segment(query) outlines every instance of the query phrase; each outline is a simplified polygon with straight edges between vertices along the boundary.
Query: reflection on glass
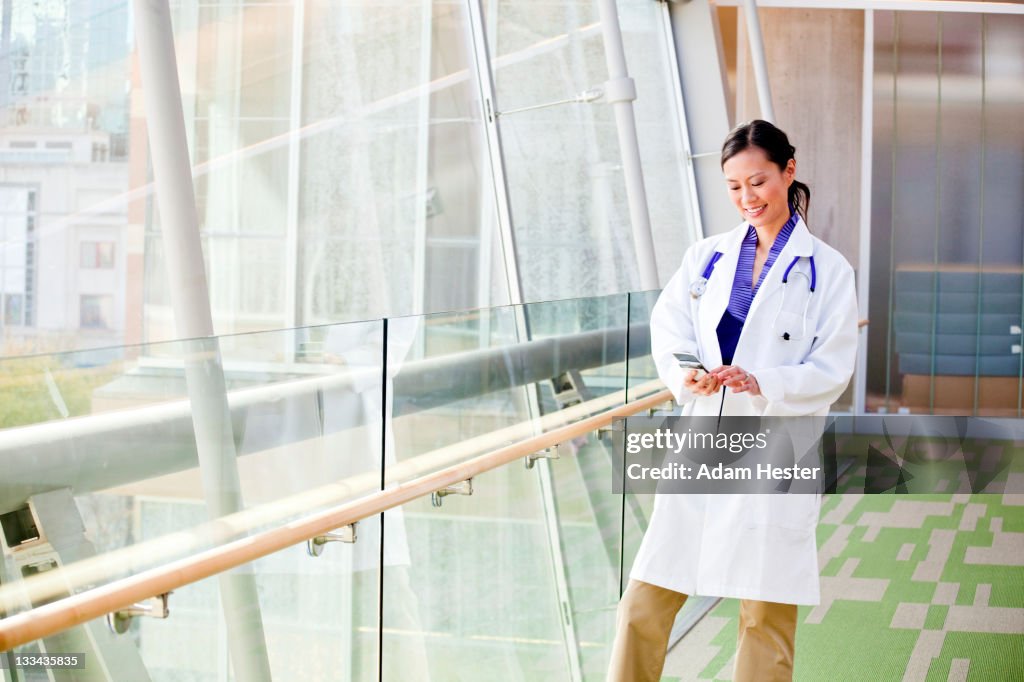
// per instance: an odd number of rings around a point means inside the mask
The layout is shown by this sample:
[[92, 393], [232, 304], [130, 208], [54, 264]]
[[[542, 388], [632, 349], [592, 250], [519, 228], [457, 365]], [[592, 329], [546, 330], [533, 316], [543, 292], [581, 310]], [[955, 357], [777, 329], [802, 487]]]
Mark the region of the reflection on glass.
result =
[[[463, 3], [288, 2], [170, 3], [186, 137], [175, 142], [188, 147], [216, 332], [222, 334], [503, 303], [508, 300], [494, 238], [493, 188], [481, 136], [480, 105]], [[130, 56], [136, 49], [127, 1], [50, 0], [10, 6], [0, 67], [0, 138], [0, 354], [14, 354], [161, 341], [176, 338], [167, 289], [176, 274], [167, 272], [162, 255], [161, 224], [150, 171], [153, 162], [148, 130], [141, 83]], [[104, 296], [109, 312], [96, 324], [95, 301], [82, 296]]]
[[889, 303], [889, 319], [872, 315], [868, 372], [868, 409], [948, 414], [1018, 416], [1021, 399], [1020, 327], [1024, 308], [1024, 244], [1020, 226], [1022, 170], [1018, 162], [1024, 152], [1022, 129], [1024, 53], [1017, 38], [1024, 27], [1021, 16], [948, 15], [915, 12], [875, 13], [875, 91], [871, 298]]
[[[481, 107], [465, 3], [450, 0], [425, 3], [313, 2], [170, 3], [186, 138], [177, 142], [189, 150], [215, 329], [220, 334], [504, 304], [509, 300], [495, 225], [494, 189], [482, 133]], [[167, 292], [176, 280], [164, 264], [160, 217], [152, 181], [153, 151], [143, 98], [131, 55], [137, 49], [126, 1], [52, 0], [12, 6], [0, 76], [9, 85], [0, 96], [0, 324], [0, 353], [7, 355], [156, 342], [177, 338]], [[628, 290], [638, 280], [615, 126], [607, 103], [557, 107], [502, 120], [526, 298], [530, 300]], [[606, 81], [599, 19], [590, 3], [562, 2], [548, 5], [499, 3], [489, 10], [499, 99], [506, 108], [561, 99]], [[625, 46], [641, 94], [634, 104], [661, 271], [671, 272], [690, 238], [681, 152], [662, 8], [642, 0], [619, 3]]]
[[[643, 338], [650, 295], [594, 298], [64, 354], [0, 360], [7, 399], [0, 454], [9, 475], [0, 480], [0, 508], [18, 507], [27, 499], [44, 532], [54, 517], [81, 528], [71, 540], [46, 534], [9, 540], [4, 559], [8, 575], [43, 574], [0, 589], [0, 607], [17, 612], [89, 585], [102, 584], [283, 523], [311, 512], [388, 488], [623, 402], [631, 366], [642, 373], [647, 347], [641, 337], [629, 348], [632, 365], [626, 363], [628, 328]], [[475, 478], [473, 496], [451, 495], [437, 509], [427, 496], [358, 523], [356, 544], [329, 543], [315, 559], [300, 544], [254, 562], [241, 572], [253, 574], [260, 598], [235, 619], [221, 615], [217, 587], [208, 580], [174, 591], [171, 620], [133, 620], [131, 634], [110, 644], [100, 621], [62, 635], [64, 643], [89, 640], [94, 657], [143, 667], [153, 679], [224, 679], [238, 626], [261, 624], [272, 673], [276, 675], [376, 679], [380, 636], [386, 679], [449, 679], [457, 670], [484, 678], [497, 664], [528, 679], [566, 677], [574, 657], [587, 679], [604, 677], [621, 577], [622, 498], [611, 494], [611, 463], [607, 440], [591, 432], [561, 446], [560, 458], [529, 469], [516, 461]], [[208, 524], [209, 479], [197, 463], [188, 363], [216, 359], [223, 365], [230, 419], [224, 423], [245, 506], [228, 524]], [[641, 506], [629, 500], [629, 524], [646, 518]]]
[[[0, 360], [3, 427], [11, 427], [0, 435], [0, 460], [6, 473], [0, 484], [0, 509], [26, 508], [42, 526], [36, 536], [8, 544], [3, 556], [8, 575], [42, 574], [21, 586], [6, 579], [1, 604], [17, 592], [20, 610], [62, 595], [70, 583], [76, 591], [144, 570], [380, 489], [383, 355], [383, 321], [171, 343]], [[357, 544], [331, 543], [320, 558], [309, 557], [302, 544], [252, 564], [261, 600], [255, 611], [239, 616], [242, 627], [260, 617], [274, 675], [289, 676], [302, 669], [315, 679], [334, 669], [351, 671], [351, 679], [376, 679], [378, 624], [376, 606], [380, 559], [380, 519], [359, 522]], [[89, 651], [108, 662], [141, 657], [155, 679], [221, 679], [238, 621], [225, 627], [214, 585], [208, 581], [174, 592], [171, 621], [140, 621], [134, 632], [108, 652], [99, 633], [92, 632]], [[236, 468], [245, 510], [231, 516], [230, 524], [209, 523], [210, 479], [197, 464], [196, 436], [185, 369], [190, 362], [219, 357], [225, 376], [230, 417], [223, 451], [236, 456], [227, 466]], [[215, 495], [238, 495], [229, 476], [219, 476], [226, 486]], [[200, 659], [181, 655], [182, 651], [213, 651]]]
[[[565, 679], [570, 656], [577, 657], [589, 677], [603, 677], [618, 586], [620, 501], [611, 494], [609, 451], [593, 434], [562, 446], [560, 459], [549, 461], [554, 493], [545, 499], [541, 466], [529, 469], [515, 462], [473, 479], [472, 496], [450, 495], [435, 509], [426, 497], [405, 505], [395, 523], [385, 518], [384, 679], [448, 679], [454, 676], [488, 677], [498, 665], [511, 677], [527, 679]], [[387, 479], [396, 483], [409, 479], [425, 459], [432, 467], [460, 462], [546, 429], [539, 418], [623, 390], [626, 311], [624, 296], [536, 304], [429, 317], [401, 322], [414, 332], [408, 355], [394, 359], [394, 408], [395, 458], [387, 460]], [[578, 649], [569, 651], [558, 605], [563, 599], [571, 612]], [[563, 559], [555, 565], [562, 578], [552, 575], [554, 542]], [[387, 554], [398, 557], [404, 549], [406, 565], [388, 565]]]
[[[564, 459], [553, 462], [551, 468], [560, 545], [583, 679], [604, 680], [614, 629], [621, 555], [622, 497], [611, 493], [612, 459], [611, 436], [589, 433], [562, 446]], [[593, 368], [570, 371], [551, 400], [542, 402], [544, 411], [554, 411], [610, 393], [623, 394], [626, 375], [627, 296], [611, 296], [600, 298], [527, 305], [529, 318], [540, 335], [566, 340], [574, 338], [592, 339], [594, 359], [587, 364], [600, 363]], [[586, 353], [555, 347], [570, 365], [585, 363]]]
[[128, 3], [123, 0], [68, 0], [5, 4], [0, 65], [0, 201], [0, 355], [38, 353], [69, 348], [104, 346], [123, 342], [126, 302], [125, 279], [128, 216], [124, 194], [129, 186], [130, 76], [130, 23]]
[[508, 299], [497, 284], [503, 280], [501, 267], [494, 268], [495, 214], [489, 199], [493, 194], [482, 136], [479, 99], [469, 38], [466, 3], [450, 0], [422, 3], [337, 3], [318, 0], [307, 5], [301, 102], [302, 139], [297, 149], [300, 181], [295, 210], [298, 222], [297, 309], [307, 323], [468, 308], [506, 303]]

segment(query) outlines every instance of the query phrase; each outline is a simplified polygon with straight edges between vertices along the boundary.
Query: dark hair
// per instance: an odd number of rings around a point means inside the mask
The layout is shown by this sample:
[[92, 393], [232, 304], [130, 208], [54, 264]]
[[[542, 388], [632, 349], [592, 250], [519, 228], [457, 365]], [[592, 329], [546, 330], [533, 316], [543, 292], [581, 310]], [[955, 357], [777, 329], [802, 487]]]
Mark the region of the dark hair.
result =
[[[723, 168], [726, 161], [748, 148], [755, 147], [762, 149], [770, 160], [782, 170], [786, 168], [788, 161], [794, 158], [795, 147], [791, 145], [786, 133], [768, 121], [756, 119], [749, 122], [739, 125], [729, 133], [722, 147], [721, 164]], [[794, 179], [788, 190], [788, 201], [806, 222], [811, 190], [807, 185]]]

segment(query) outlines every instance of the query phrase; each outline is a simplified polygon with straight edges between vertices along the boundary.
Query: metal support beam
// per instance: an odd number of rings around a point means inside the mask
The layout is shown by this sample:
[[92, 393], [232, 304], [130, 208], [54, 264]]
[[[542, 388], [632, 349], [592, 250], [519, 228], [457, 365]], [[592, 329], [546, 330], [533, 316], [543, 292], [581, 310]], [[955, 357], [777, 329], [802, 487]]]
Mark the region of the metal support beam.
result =
[[635, 84], [628, 74], [621, 32], [615, 0], [598, 0], [598, 6], [609, 80], [604, 86], [606, 101], [611, 104], [614, 113], [630, 213], [634, 246], [642, 290], [660, 289], [648, 207], [632, 102], [636, 97]]
[[[428, 299], [427, 284], [427, 201], [430, 169], [429, 160], [431, 129], [430, 117], [432, 94], [425, 88], [417, 103], [416, 130], [417, 141], [414, 170], [415, 178], [411, 204], [413, 208], [413, 261], [412, 300], [409, 308], [413, 314], [422, 314], [427, 308]], [[431, 79], [433, 44], [433, 2], [423, 2], [420, 9], [421, 13], [419, 36], [419, 83], [429, 83]], [[424, 343], [421, 334], [418, 342]]]
[[[503, 249], [503, 255], [510, 302], [515, 306], [516, 329], [519, 339], [528, 341], [531, 337], [530, 327], [523, 301], [522, 283], [519, 273], [501, 139], [497, 115], [497, 105], [482, 0], [467, 0], [479, 91], [483, 109], [482, 115], [487, 142]], [[552, 574], [558, 599], [570, 681], [582, 682], [582, 668], [579, 643], [568, 585], [568, 576], [563, 553], [550, 462], [544, 458], [537, 466], [541, 497], [549, 543]], [[525, 387], [529, 417], [536, 419], [541, 413], [537, 385]], [[490, 16], [496, 24], [498, 10], [496, 6]]]
[[470, 21], [469, 25], [476, 64], [475, 73], [482, 109], [481, 113], [488, 158], [490, 166], [506, 280], [510, 303], [517, 304], [522, 303], [522, 295], [508, 189], [505, 173], [500, 131], [498, 122], [494, 83], [490, 68], [486, 31], [481, 0], [467, 0]]
[[[133, 0], [136, 36], [156, 192], [170, 287], [170, 296], [179, 338], [196, 339], [185, 343], [185, 373], [203, 488], [209, 515], [214, 518], [238, 511], [243, 507], [229, 410], [218, 342], [213, 336], [213, 325], [185, 131], [180, 88], [168, 0]], [[228, 633], [230, 651], [236, 677], [255, 682], [270, 681], [271, 677], [255, 579], [251, 573], [236, 572], [220, 575], [221, 601]]]
[[[873, 125], [874, 29], [873, 10], [869, 9], [864, 12], [863, 76], [860, 193], [860, 229], [857, 277], [859, 312], [861, 319], [869, 319], [870, 265], [871, 245], [871, 226]], [[860, 328], [858, 351], [854, 380], [852, 410], [854, 414], [865, 414], [866, 407], [867, 359], [868, 328]]]
[[681, 75], [676, 57], [669, 3], [664, 3], [658, 17], [664, 38], [663, 42], [664, 56], [667, 72], [666, 77], [668, 88], [672, 94], [671, 99], [676, 111], [678, 137], [677, 144], [685, 165], [682, 169], [688, 206], [690, 210], [691, 243], [695, 243], [706, 235], [702, 224], [696, 178], [694, 171], [694, 153], [692, 147], [687, 114], [682, 91]]
[[719, 160], [721, 146], [731, 126], [728, 102], [728, 88], [715, 9], [708, 0], [690, 0], [684, 3], [668, 3], [672, 35], [686, 118], [691, 163], [695, 180], [697, 199], [704, 236], [722, 233], [734, 227], [739, 219], [724, 189]]
[[762, 36], [757, 7], [756, 0], [743, 0], [743, 13], [745, 17], [751, 60], [754, 72], [762, 118], [775, 124], [775, 118]]
[[284, 251], [285, 267], [285, 322], [290, 331], [284, 334], [283, 357], [288, 361], [294, 361], [296, 349], [298, 345], [295, 328], [300, 326], [299, 302], [301, 295], [299, 281], [299, 203], [300, 197], [299, 176], [301, 171], [302, 119], [304, 35], [305, 20], [304, 16], [305, 0], [295, 0], [292, 15], [292, 47], [289, 74], [289, 130], [287, 156], [286, 215]]
[[[23, 524], [24, 536], [8, 537], [0, 529], [0, 544], [12, 578], [3, 582], [16, 582], [27, 576], [55, 569], [96, 556], [95, 548], [86, 535], [85, 525], [70, 490], [66, 488], [31, 496], [23, 518], [32, 520]], [[119, 678], [148, 682], [150, 677], [133, 639], [120, 637], [108, 631], [101, 620], [95, 620], [36, 641], [41, 653], [59, 654], [80, 652], [85, 654], [86, 665], [84, 669], [58, 670], [50, 671], [52, 681], [110, 682]], [[27, 594], [22, 605], [26, 610], [42, 604], [31, 602]]]

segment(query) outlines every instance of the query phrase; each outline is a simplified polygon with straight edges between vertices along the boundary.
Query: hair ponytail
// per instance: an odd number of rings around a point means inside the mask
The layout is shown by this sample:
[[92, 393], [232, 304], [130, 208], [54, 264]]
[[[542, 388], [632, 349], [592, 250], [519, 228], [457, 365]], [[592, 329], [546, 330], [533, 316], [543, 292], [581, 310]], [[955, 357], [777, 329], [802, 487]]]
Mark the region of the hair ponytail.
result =
[[[790, 159], [795, 159], [795, 147], [790, 144], [786, 133], [768, 121], [757, 119], [740, 125], [730, 132], [723, 145], [720, 164], [723, 168], [726, 161], [741, 152], [751, 147], [762, 148], [770, 161], [776, 164], [781, 170], [785, 170]], [[807, 185], [794, 179], [788, 190], [788, 203], [806, 222], [810, 199], [810, 190]]]
[[801, 217], [806, 223], [810, 200], [810, 190], [807, 185], [794, 179], [788, 190], [788, 200], [790, 205]]

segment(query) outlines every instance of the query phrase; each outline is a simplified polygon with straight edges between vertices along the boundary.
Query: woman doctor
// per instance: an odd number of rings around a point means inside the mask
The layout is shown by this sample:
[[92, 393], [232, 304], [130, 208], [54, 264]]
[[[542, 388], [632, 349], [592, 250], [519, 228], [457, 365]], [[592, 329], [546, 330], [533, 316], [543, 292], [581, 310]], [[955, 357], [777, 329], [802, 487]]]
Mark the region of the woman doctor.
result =
[[[650, 322], [652, 351], [659, 375], [687, 415], [824, 416], [846, 387], [853, 373], [857, 342], [857, 311], [853, 269], [841, 254], [811, 234], [804, 222], [809, 202], [809, 187], [795, 180], [795, 150], [784, 132], [764, 120], [755, 120], [731, 130], [722, 148], [721, 163], [730, 197], [744, 221], [734, 229], [694, 244], [656, 302]], [[620, 605], [608, 679], [616, 682], [658, 680], [662, 672], [668, 639], [676, 614], [690, 594], [741, 599], [739, 631], [733, 679], [737, 682], [792, 680], [798, 604], [819, 604], [819, 579], [815, 534], [819, 500], [817, 495], [703, 495], [659, 494]], [[709, 373], [681, 369], [673, 353], [690, 353], [699, 358]]]

